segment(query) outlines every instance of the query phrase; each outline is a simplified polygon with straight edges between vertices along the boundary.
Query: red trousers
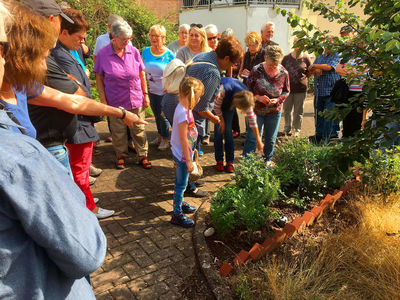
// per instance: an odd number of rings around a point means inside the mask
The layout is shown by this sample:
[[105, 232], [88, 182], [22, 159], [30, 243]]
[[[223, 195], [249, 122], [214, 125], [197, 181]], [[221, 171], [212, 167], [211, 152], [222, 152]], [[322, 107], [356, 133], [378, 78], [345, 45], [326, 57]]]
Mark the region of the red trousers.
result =
[[69, 151], [69, 160], [74, 180], [86, 197], [86, 207], [92, 211], [96, 206], [94, 202], [93, 195], [90, 189], [89, 178], [89, 171], [92, 160], [92, 154], [94, 143], [90, 141], [89, 143], [77, 144], [65, 144]]

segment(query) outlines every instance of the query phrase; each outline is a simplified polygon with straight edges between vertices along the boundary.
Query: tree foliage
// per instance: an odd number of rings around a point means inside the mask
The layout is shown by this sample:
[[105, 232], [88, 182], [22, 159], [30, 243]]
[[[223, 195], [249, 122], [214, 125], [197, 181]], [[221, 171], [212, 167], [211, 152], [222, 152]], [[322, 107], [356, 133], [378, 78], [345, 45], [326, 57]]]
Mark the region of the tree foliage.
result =
[[155, 16], [154, 12], [139, 4], [132, 0], [108, 0], [104, 1], [92, 0], [67, 0], [68, 4], [72, 7], [81, 11], [90, 25], [91, 27], [87, 33], [87, 43], [93, 50], [97, 36], [107, 32], [107, 20], [110, 14], [118, 14], [130, 24], [133, 30], [132, 40], [132, 44], [140, 50], [150, 45], [148, 33], [151, 26], [157, 24], [161, 24], [167, 29], [167, 35], [166, 39], [167, 43], [176, 39], [177, 33], [176, 24], [171, 23], [166, 20], [162, 20]]
[[[363, 93], [358, 97], [350, 99], [350, 104], [339, 104], [333, 110], [326, 113], [325, 117], [342, 120], [351, 109], [351, 105], [357, 105], [360, 109], [365, 108], [371, 111], [381, 110], [384, 105], [387, 109], [384, 117], [374, 113], [366, 125], [366, 130], [361, 131], [355, 138], [346, 141], [343, 155], [348, 157], [350, 163], [355, 157], [367, 156], [370, 149], [378, 147], [377, 139], [388, 140], [399, 133], [387, 128], [387, 124], [395, 120], [400, 108], [400, 0], [336, 0], [334, 5], [330, 5], [324, 2], [316, 0], [305, 0], [302, 4], [307, 8], [317, 13], [331, 22], [335, 21], [340, 24], [351, 26], [356, 34], [355, 38], [346, 38], [334, 37], [333, 43], [327, 40], [328, 30], [321, 30], [306, 20], [299, 17], [292, 12], [277, 8], [277, 13], [287, 17], [287, 21], [294, 30], [294, 35], [300, 38], [296, 44], [303, 50], [320, 55], [327, 46], [331, 51], [340, 53], [343, 61], [358, 57], [364, 64], [358, 66], [359, 73], [367, 72], [368, 76], [363, 86]], [[363, 20], [348, 9], [357, 5], [361, 7], [368, 18]], [[348, 76], [347, 81], [355, 80]], [[372, 121], [376, 122], [376, 126], [372, 126]]]

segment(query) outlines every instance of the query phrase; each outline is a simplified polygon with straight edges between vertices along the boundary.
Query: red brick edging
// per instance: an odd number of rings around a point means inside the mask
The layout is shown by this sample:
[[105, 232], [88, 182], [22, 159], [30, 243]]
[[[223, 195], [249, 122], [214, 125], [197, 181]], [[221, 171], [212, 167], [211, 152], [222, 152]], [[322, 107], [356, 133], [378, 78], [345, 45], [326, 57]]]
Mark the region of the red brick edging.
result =
[[340, 188], [340, 190], [335, 190], [333, 195], [327, 194], [321, 202], [310, 211], [306, 211], [301, 217], [296, 217], [291, 223], [287, 223], [282, 230], [277, 230], [273, 236], [266, 238], [262, 244], [255, 243], [253, 247], [249, 251], [241, 250], [237, 255], [233, 261], [233, 263], [224, 262], [219, 270], [220, 274], [227, 277], [237, 268], [250, 261], [255, 261], [278, 247], [286, 240], [294, 236], [298, 233], [302, 233], [306, 226], [312, 226], [315, 220], [319, 220], [328, 209], [333, 210], [336, 202], [343, 194], [348, 192], [354, 185], [356, 183], [360, 182], [359, 176], [356, 176], [356, 178], [349, 181]]

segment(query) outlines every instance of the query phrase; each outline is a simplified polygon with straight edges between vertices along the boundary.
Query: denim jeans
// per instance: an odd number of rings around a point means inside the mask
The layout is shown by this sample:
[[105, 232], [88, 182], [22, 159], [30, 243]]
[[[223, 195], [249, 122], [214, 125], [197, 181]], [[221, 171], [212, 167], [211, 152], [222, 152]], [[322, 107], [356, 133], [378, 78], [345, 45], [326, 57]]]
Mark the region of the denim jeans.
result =
[[158, 95], [150, 93], [149, 94], [151, 108], [154, 114], [156, 122], [157, 128], [158, 133], [164, 138], [169, 138], [169, 123], [167, 119], [161, 115], [162, 110], [161, 105], [163, 95]]
[[223, 138], [225, 138], [225, 146], [226, 162], [234, 162], [234, 144], [232, 130], [232, 123], [235, 110], [222, 111], [225, 124], [225, 132], [221, 133], [219, 124], [215, 124], [214, 129], [214, 140], [215, 158], [216, 162], [225, 160], [224, 159], [223, 146], [224, 148], [223, 142]]
[[182, 213], [182, 207], [181, 207], [184, 200], [184, 192], [188, 183], [189, 175], [187, 167], [185, 162], [183, 162], [179, 161], [174, 155], [173, 159], [176, 164], [176, 174], [174, 190], [173, 203], [173, 212], [174, 214], [178, 214]]
[[68, 170], [69, 175], [70, 173], [71, 178], [73, 178], [72, 172], [69, 161], [68, 150], [66, 146], [62, 144], [58, 145], [57, 145], [49, 147], [46, 149]]
[[[281, 116], [281, 112], [276, 114], [267, 114], [265, 115], [257, 114], [257, 124], [259, 129], [263, 128], [262, 133], [263, 138], [264, 136], [264, 160], [269, 161], [272, 159], [275, 142], [277, 137], [278, 131]], [[257, 144], [252, 128], [248, 127], [243, 153], [245, 157], [251, 152], [255, 152]]]
[[340, 128], [337, 120], [328, 120], [321, 116], [319, 116], [319, 112], [323, 112], [325, 109], [329, 110], [335, 107], [335, 103], [331, 102], [331, 96], [314, 96], [314, 105], [316, 117], [316, 136], [320, 137], [327, 141], [332, 137], [338, 137]]

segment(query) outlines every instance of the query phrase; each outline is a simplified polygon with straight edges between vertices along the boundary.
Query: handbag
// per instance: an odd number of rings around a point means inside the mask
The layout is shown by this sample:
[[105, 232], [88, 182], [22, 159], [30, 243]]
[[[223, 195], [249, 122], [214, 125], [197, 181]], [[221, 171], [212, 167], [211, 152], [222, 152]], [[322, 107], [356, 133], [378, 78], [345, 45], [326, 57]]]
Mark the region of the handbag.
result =
[[193, 157], [193, 161], [192, 161], [194, 168], [193, 172], [189, 174], [189, 182], [194, 182], [198, 180], [202, 177], [203, 173], [203, 169], [200, 164], [198, 160], [198, 152], [196, 148], [194, 151]]

